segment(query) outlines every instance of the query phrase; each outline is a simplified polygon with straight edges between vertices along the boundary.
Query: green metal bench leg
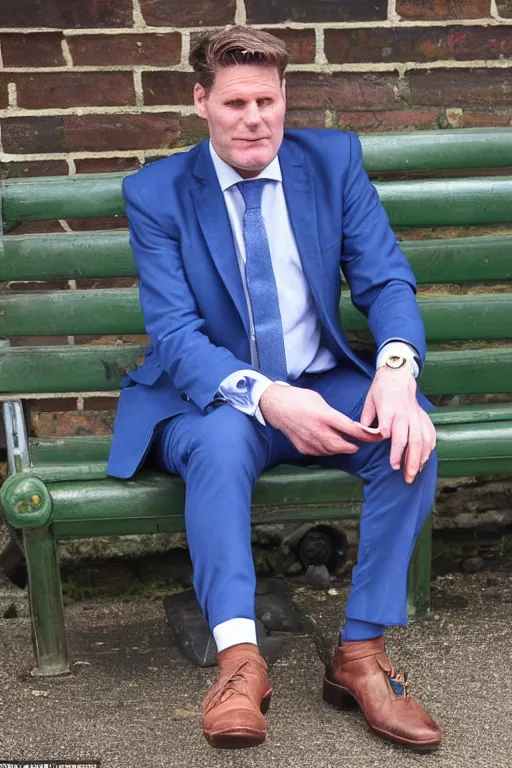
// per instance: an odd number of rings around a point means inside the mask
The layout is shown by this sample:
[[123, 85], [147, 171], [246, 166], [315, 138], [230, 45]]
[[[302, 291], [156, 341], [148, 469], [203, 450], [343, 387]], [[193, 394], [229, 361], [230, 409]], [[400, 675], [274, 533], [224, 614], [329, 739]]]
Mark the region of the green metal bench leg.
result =
[[432, 514], [430, 514], [418, 538], [409, 569], [408, 592], [408, 618], [412, 621], [425, 615], [429, 611], [430, 601], [431, 563], [432, 555]]
[[23, 537], [29, 583], [29, 593], [34, 642], [37, 666], [33, 674], [47, 676], [54, 676], [69, 673], [68, 655], [57, 545], [48, 527], [23, 529]]

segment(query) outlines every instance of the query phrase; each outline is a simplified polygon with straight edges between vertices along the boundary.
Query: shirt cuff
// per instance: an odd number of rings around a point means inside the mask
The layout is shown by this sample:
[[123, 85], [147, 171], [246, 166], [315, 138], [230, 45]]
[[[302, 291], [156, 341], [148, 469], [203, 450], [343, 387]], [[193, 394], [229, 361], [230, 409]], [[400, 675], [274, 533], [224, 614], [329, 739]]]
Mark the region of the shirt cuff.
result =
[[[248, 369], [234, 372], [228, 376], [221, 382], [216, 396], [216, 400], [222, 400], [238, 410], [250, 416], [255, 416], [262, 425], [267, 426], [259, 407], [261, 397], [270, 384], [276, 383], [259, 372]], [[277, 382], [281, 384], [286, 384], [286, 382]]]
[[377, 356], [376, 369], [382, 367], [385, 363], [386, 358], [393, 355], [404, 357], [411, 364], [412, 372], [415, 379], [419, 376], [420, 370], [418, 363], [418, 355], [415, 349], [407, 343], [399, 341], [390, 341], [384, 343]]

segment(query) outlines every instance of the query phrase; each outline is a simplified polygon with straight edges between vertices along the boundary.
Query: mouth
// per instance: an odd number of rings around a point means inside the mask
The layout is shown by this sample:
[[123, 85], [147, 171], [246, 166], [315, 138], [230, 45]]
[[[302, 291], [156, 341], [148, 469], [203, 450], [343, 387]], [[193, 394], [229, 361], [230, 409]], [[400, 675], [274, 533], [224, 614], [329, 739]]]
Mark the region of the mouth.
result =
[[237, 141], [239, 141], [247, 143], [257, 143], [261, 141], [268, 140], [269, 137], [260, 137], [258, 138], [249, 139], [245, 138], [234, 139]]

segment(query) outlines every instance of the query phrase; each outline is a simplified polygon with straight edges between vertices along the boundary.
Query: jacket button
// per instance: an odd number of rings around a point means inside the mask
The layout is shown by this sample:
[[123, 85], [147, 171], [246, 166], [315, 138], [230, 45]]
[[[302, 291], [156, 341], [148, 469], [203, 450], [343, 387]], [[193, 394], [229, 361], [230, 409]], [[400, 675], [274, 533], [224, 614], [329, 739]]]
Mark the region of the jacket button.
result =
[[182, 399], [187, 402], [190, 402], [190, 397], [184, 393], [182, 393], [181, 396]]

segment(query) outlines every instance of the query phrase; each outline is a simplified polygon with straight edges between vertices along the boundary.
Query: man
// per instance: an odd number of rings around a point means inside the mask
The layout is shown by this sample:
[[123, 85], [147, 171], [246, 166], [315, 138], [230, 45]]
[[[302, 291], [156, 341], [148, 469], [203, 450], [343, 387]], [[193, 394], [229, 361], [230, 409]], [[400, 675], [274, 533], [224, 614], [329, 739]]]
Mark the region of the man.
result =
[[[140, 278], [140, 299], [151, 344], [142, 367], [130, 374], [120, 400], [108, 473], [118, 477], [131, 477], [151, 447], [162, 470], [180, 474], [186, 482], [186, 526], [197, 596], [218, 647], [219, 678], [203, 703], [204, 735], [213, 746], [243, 747], [263, 742], [267, 730], [264, 716], [271, 694], [266, 665], [257, 648], [254, 618], [255, 577], [250, 544], [250, 509], [252, 492], [261, 472], [279, 463], [315, 463], [357, 474], [366, 484], [358, 554], [342, 632], [324, 682], [324, 700], [338, 707], [358, 704], [372, 729], [382, 736], [415, 749], [433, 749], [441, 742], [441, 730], [408, 692], [403, 675], [396, 674], [386, 655], [383, 638], [385, 626], [406, 624], [406, 574], [414, 544], [432, 505], [436, 480], [435, 432], [415, 383], [426, 353], [424, 331], [415, 298], [415, 281], [362, 164], [361, 147], [356, 135], [334, 131], [283, 131], [287, 53], [283, 43], [267, 33], [237, 26], [204, 36], [189, 57], [198, 79], [194, 92], [197, 113], [208, 122], [210, 138], [189, 151], [162, 160], [125, 179], [124, 189], [132, 246]], [[353, 302], [367, 317], [378, 349], [376, 369], [350, 350], [339, 324], [340, 266], [349, 284]]]

